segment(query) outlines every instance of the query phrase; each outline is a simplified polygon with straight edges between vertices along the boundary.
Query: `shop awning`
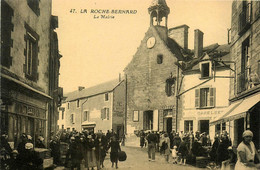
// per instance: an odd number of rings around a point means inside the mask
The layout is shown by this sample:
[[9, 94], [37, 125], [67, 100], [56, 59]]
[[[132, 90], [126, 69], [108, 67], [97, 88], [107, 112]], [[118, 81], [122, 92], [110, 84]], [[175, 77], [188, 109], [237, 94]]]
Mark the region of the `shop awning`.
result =
[[240, 118], [245, 117], [247, 112], [260, 101], [260, 93], [256, 93], [258, 94], [255, 94], [240, 100], [233, 103], [228, 107], [227, 112], [226, 112], [218, 117], [210, 123], [210, 125], [214, 125], [222, 123], [229, 121], [235, 120]]
[[89, 127], [95, 127], [96, 126], [96, 122], [94, 122], [84, 121], [83, 123], [82, 121], [82, 126]]

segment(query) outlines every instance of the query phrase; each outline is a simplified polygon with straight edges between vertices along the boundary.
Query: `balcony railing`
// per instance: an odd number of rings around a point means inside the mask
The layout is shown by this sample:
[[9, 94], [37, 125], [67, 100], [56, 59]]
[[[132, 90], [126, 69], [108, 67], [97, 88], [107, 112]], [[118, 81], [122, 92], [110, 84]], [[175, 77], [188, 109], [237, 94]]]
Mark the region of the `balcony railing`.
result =
[[251, 16], [251, 3], [248, 3], [245, 9], [240, 13], [239, 18], [239, 35], [241, 35], [250, 28]]

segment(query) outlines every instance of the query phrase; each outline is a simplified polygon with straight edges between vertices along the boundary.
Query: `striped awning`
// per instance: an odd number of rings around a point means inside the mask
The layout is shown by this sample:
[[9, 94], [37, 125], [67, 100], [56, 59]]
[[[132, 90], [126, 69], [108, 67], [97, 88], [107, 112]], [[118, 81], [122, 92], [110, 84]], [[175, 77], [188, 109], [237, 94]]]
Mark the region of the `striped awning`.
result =
[[228, 107], [227, 112], [223, 112], [225, 113], [221, 115], [211, 122], [210, 121], [210, 125], [214, 125], [226, 122], [231, 121], [244, 117], [246, 117], [246, 113], [250, 111], [250, 109], [254, 107], [256, 104], [260, 102], [260, 93], [257, 93], [255, 94], [240, 100], [233, 103]]

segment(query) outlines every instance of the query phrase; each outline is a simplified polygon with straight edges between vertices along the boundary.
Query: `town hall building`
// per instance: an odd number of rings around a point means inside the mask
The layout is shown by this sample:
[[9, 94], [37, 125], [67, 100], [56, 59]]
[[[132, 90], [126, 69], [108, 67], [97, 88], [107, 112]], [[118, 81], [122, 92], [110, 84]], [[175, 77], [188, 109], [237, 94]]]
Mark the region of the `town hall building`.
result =
[[[169, 132], [176, 129], [176, 99], [175, 95], [178, 70], [175, 64], [178, 61], [184, 60], [183, 52], [187, 46], [187, 44], [177, 42], [171, 38], [171, 31], [168, 31], [167, 23], [168, 21], [168, 15], [171, 11], [164, 0], [158, 1], [152, 1], [151, 5], [148, 9], [150, 16], [150, 25], [137, 51], [130, 62], [124, 70], [126, 76], [127, 92], [127, 125], [126, 130], [129, 135], [139, 130], [156, 130], [154, 131], [163, 130]], [[176, 29], [172, 29], [172, 32], [182, 34], [182, 35], [186, 33], [184, 28], [189, 27], [185, 25]], [[184, 42], [182, 36], [179, 40]], [[178, 44], [184, 44], [183, 48]]]

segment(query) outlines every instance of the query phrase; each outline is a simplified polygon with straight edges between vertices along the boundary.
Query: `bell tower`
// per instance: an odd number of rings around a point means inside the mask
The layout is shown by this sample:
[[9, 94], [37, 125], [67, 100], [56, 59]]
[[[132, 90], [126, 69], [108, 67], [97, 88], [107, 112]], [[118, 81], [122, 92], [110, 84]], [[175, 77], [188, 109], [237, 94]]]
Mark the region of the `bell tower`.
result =
[[168, 15], [170, 12], [170, 10], [165, 1], [166, 0], [152, 0], [152, 2], [149, 8], [148, 7], [148, 11], [150, 15], [150, 26], [157, 26], [155, 25], [163, 26], [167, 27]]

